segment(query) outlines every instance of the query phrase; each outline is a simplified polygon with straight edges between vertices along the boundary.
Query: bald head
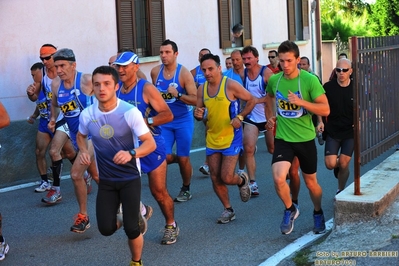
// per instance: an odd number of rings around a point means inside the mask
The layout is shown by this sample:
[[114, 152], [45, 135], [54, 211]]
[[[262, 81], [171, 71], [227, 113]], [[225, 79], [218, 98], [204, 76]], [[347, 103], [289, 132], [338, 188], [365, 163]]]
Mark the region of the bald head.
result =
[[110, 57], [109, 60], [109, 64], [108, 62], [109, 66], [113, 66], [112, 65], [116, 59], [117, 57], [117, 55], [114, 55]]
[[346, 58], [342, 58], [338, 60], [336, 66], [338, 68], [352, 68], [352, 64], [350, 60]]

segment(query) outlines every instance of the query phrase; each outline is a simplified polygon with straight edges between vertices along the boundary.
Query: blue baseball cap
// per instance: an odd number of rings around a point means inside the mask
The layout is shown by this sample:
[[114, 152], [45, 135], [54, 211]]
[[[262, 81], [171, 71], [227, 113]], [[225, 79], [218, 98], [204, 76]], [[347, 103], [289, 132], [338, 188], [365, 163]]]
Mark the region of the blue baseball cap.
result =
[[132, 63], [139, 64], [139, 58], [135, 53], [128, 51], [129, 52], [125, 52], [121, 53], [113, 63], [113, 64], [120, 65], [124, 66], [129, 64]]

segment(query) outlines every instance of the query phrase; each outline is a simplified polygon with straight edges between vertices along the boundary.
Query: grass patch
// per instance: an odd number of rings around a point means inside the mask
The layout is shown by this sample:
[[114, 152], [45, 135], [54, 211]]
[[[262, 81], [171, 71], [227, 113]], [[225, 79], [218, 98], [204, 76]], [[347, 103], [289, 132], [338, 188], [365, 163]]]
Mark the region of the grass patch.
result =
[[392, 239], [399, 239], [399, 235], [392, 235]]
[[309, 261], [309, 256], [311, 253], [312, 252], [310, 248], [305, 248], [307, 249], [301, 250], [299, 251], [292, 260], [296, 265], [297, 266], [309, 266], [314, 265], [312, 264], [314, 263]]
[[317, 240], [308, 247], [305, 248], [296, 253], [292, 260], [296, 265], [297, 266], [310, 266], [314, 265], [314, 263], [312, 253], [314, 253], [314, 251], [312, 251], [312, 246], [318, 245], [319, 244], [325, 241], [325, 240], [331, 232], [331, 231], [326, 232], [321, 238]]

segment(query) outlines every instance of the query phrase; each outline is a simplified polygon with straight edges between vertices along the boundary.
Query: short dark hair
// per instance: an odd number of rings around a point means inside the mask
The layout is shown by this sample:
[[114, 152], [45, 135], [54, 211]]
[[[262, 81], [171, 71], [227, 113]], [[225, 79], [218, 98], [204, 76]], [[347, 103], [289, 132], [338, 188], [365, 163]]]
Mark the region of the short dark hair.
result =
[[210, 59], [214, 61], [215, 61], [216, 65], [219, 66], [220, 66], [220, 57], [218, 55], [214, 55], [210, 53], [209, 54], [205, 54], [200, 60], [201, 65], [205, 60], [206, 60]]
[[338, 57], [343, 56], [345, 56], [345, 58], [349, 58], [348, 57], [346, 53], [340, 53]]
[[306, 59], [307, 60], [307, 64], [310, 64], [310, 61], [308, 57], [304, 56], [300, 58], [302, 59]]
[[39, 69], [43, 69], [44, 66], [42, 62], [38, 62], [34, 64], [33, 64], [30, 69], [32, 71]]
[[162, 46], [171, 45], [172, 47], [173, 52], [176, 52], [174, 53], [178, 52], [178, 48], [176, 43], [175, 42], [168, 39], [167, 39], [163, 41], [161, 45]]
[[232, 51], [231, 54], [232, 56], [234, 53], [238, 53], [237, 52], [241, 55], [242, 55], [242, 51], [238, 49], [236, 49]]
[[225, 59], [226, 60], [230, 60], [231, 58], [231, 56], [230, 56]]
[[55, 49], [57, 49], [54, 45], [50, 44], [44, 44], [40, 47], [51, 47]]
[[212, 53], [211, 52], [208, 48], [203, 48], [199, 51], [201, 52], [204, 51], [208, 51], [208, 53]]
[[232, 29], [233, 34], [234, 33], [238, 33], [244, 30], [244, 26], [239, 23], [238, 23], [234, 25]]
[[278, 56], [278, 52], [276, 50], [272, 50], [268, 52], [271, 53], [275, 53], [276, 58]]
[[117, 71], [114, 67], [103, 65], [105, 66], [100, 66], [95, 69], [92, 74], [92, 81], [94, 81], [93, 79], [95, 74], [101, 74], [108, 75], [112, 75], [113, 79], [115, 82], [115, 84], [118, 84], [119, 80], [119, 76]]
[[241, 55], [248, 53], [252, 52], [251, 53], [256, 57], [259, 57], [259, 53], [257, 49], [255, 47], [251, 46], [247, 46], [245, 47], [244, 47], [241, 53]]
[[281, 43], [278, 48], [278, 53], [285, 53], [290, 52], [294, 53], [295, 58], [298, 58], [300, 54], [299, 51], [299, 47], [293, 42], [288, 40]]

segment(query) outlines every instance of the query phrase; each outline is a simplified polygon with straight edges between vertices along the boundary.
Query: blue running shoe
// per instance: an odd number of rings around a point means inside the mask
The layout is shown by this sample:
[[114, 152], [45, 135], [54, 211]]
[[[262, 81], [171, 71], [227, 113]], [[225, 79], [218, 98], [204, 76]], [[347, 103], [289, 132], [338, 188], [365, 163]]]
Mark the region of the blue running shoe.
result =
[[325, 233], [326, 229], [325, 222], [324, 214], [315, 214], [313, 215], [314, 219], [314, 225], [313, 232], [316, 234], [321, 234]]
[[285, 210], [283, 220], [280, 226], [280, 227], [282, 234], [290, 234], [292, 231], [294, 227], [294, 221], [299, 215], [299, 210], [296, 204], [293, 204], [295, 208], [295, 211]]

